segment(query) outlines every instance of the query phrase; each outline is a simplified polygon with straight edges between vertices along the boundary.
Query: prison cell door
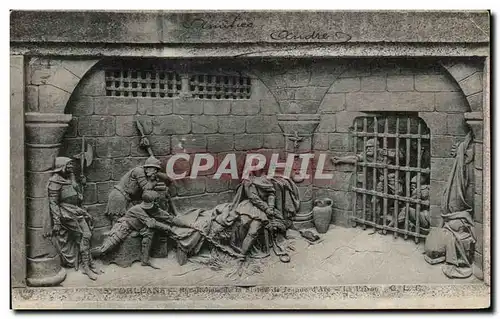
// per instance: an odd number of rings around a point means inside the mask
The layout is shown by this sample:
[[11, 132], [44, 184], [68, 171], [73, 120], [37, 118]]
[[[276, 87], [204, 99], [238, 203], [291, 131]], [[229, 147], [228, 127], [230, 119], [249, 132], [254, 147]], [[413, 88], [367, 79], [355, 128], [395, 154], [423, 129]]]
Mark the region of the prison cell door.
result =
[[354, 226], [369, 227], [384, 234], [391, 231], [395, 237], [402, 235], [405, 239], [411, 236], [418, 242], [420, 238], [425, 238], [430, 226], [429, 186], [430, 182], [430, 132], [425, 122], [413, 114], [383, 113], [355, 118], [352, 133], [353, 143], [353, 150], [356, 154], [355, 177], [352, 184], [353, 198], [352, 213], [350, 218]]

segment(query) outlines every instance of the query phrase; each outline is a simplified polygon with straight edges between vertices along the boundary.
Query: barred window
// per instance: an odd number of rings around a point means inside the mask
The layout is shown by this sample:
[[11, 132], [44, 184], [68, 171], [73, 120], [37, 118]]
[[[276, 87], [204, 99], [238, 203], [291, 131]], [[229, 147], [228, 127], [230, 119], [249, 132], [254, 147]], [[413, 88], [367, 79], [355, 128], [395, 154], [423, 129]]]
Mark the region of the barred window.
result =
[[200, 99], [250, 99], [251, 95], [251, 78], [243, 76], [221, 75], [195, 74], [191, 76], [189, 82], [189, 90], [192, 95], [192, 97]]
[[369, 226], [385, 234], [389, 231], [393, 232], [394, 236], [403, 235], [405, 239], [409, 236], [414, 236], [416, 243], [428, 233], [430, 226], [430, 132], [424, 121], [412, 114], [382, 114], [360, 117], [354, 119], [353, 142], [353, 150], [356, 154], [355, 179], [352, 186], [354, 192], [353, 201], [353, 209], [351, 220], [365, 228]]
[[105, 70], [106, 92], [106, 96], [139, 97], [168, 98], [177, 97], [182, 90], [181, 78], [180, 75], [172, 71], [138, 70]]

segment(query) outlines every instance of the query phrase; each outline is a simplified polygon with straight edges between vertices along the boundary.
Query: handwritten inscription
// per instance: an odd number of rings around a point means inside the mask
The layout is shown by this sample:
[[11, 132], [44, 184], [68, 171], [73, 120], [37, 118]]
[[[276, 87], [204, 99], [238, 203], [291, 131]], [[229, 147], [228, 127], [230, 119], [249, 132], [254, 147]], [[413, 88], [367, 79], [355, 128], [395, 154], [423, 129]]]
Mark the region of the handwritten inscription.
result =
[[185, 22], [181, 25], [187, 29], [199, 29], [206, 30], [219, 29], [224, 30], [224, 29], [247, 28], [253, 28], [254, 26], [252, 21], [245, 20], [241, 19], [240, 14], [231, 19], [225, 19], [214, 21], [209, 20], [201, 18], [196, 18]]
[[289, 41], [298, 41], [296, 40], [313, 41], [315, 40], [320, 41], [326, 41], [328, 40], [338, 42], [346, 42], [350, 40], [351, 36], [341, 31], [331, 32], [332, 33], [318, 31], [306, 32], [297, 32], [286, 30], [281, 30], [270, 33], [270, 39], [278, 41], [282, 40]]

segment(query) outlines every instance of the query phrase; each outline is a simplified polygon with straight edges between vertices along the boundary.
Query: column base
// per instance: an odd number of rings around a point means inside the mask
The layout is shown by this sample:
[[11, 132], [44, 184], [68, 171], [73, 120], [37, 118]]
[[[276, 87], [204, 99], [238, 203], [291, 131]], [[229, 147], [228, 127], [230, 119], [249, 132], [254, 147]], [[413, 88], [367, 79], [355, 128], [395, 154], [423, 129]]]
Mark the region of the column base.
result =
[[482, 280], [484, 279], [484, 275], [482, 269], [476, 265], [474, 263], [472, 267], [473, 275], [480, 280]]
[[32, 259], [28, 258], [28, 273], [27, 284], [30, 286], [38, 287], [57, 286], [65, 280], [66, 276], [66, 270], [60, 266], [60, 258], [58, 255], [54, 257]]

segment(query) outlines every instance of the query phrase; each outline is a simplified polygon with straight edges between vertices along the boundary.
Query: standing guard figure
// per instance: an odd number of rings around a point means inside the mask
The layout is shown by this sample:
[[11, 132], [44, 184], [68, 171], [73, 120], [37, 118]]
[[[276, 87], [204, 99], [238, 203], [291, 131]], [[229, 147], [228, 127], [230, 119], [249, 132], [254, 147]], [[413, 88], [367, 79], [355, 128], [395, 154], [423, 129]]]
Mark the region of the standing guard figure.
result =
[[48, 188], [49, 205], [52, 222], [52, 235], [62, 260], [63, 266], [79, 268], [80, 260], [82, 272], [88, 276], [91, 280], [96, 280], [98, 272], [95, 267], [90, 255], [90, 240], [92, 235], [91, 231], [93, 227], [93, 218], [85, 209], [81, 208], [83, 197], [83, 192], [81, 187], [77, 182], [74, 173], [74, 168], [72, 160], [66, 157], [57, 157], [55, 161], [55, 167], [53, 176], [49, 179]]
[[151, 155], [146, 161], [144, 165], [135, 167], [127, 172], [114, 187], [111, 191], [108, 198], [108, 202], [106, 210], [106, 214], [112, 221], [116, 221], [120, 217], [124, 215], [128, 208], [130, 203], [135, 200], [140, 200], [144, 191], [149, 190], [153, 190], [160, 180], [164, 181], [167, 186], [170, 184], [170, 180], [166, 174], [159, 172], [161, 162]]

